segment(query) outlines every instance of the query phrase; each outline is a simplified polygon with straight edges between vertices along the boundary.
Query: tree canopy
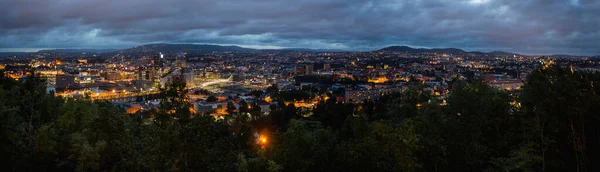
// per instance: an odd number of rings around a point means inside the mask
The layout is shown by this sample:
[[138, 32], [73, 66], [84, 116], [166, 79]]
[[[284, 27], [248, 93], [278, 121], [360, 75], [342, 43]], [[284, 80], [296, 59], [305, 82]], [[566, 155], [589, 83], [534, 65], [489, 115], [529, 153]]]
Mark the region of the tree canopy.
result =
[[[10, 165], [2, 167], [9, 171], [396, 171], [600, 171], [600, 112], [600, 74], [574, 71], [560, 66], [552, 65], [539, 67], [528, 76], [519, 94], [507, 93], [477, 81], [454, 81], [449, 95], [442, 97], [431, 96], [422, 85], [402, 92], [387, 94], [378, 99], [353, 104], [338, 102], [334, 99], [321, 100], [313, 109], [302, 109], [290, 104], [281, 103], [270, 105], [268, 114], [264, 114], [256, 102], [241, 101], [238, 108], [233, 102], [227, 103], [226, 111], [231, 114], [224, 121], [193, 112], [184, 81], [177, 80], [161, 89], [160, 106], [150, 111], [150, 118], [138, 114], [130, 115], [120, 108], [108, 102], [58, 97], [45, 91], [45, 81], [34, 75], [18, 81], [0, 76], [0, 159]], [[264, 92], [253, 92], [257, 97], [267, 93], [276, 102], [308, 99], [318, 94], [324, 94], [321, 89], [307, 87], [300, 90], [280, 91], [275, 85]], [[304, 115], [307, 110], [313, 115]]]

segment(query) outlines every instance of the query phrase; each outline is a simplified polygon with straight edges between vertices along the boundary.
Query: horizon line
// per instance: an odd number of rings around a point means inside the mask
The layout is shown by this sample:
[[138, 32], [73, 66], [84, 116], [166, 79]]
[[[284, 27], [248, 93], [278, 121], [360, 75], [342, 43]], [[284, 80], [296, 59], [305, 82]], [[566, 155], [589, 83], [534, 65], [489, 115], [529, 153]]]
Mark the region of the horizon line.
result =
[[234, 44], [205, 43], [171, 43], [157, 42], [155, 43], [148, 43], [139, 45], [129, 46], [129, 48], [100, 48], [88, 47], [66, 48], [56, 48], [52, 47], [38, 48], [0, 48], [0, 53], [36, 53], [40, 51], [47, 50], [59, 50], [63, 49], [76, 50], [83, 50], [87, 49], [94, 50], [122, 50], [131, 48], [139, 46], [154, 44], [182, 44], [205, 45], [230, 46], [235, 46], [245, 48], [260, 50], [275, 50], [296, 49], [319, 50], [336, 50], [339, 52], [371, 52], [378, 51], [382, 49], [394, 46], [404, 46], [415, 49], [446, 49], [450, 48], [459, 49], [468, 53], [476, 52], [489, 53], [496, 51], [528, 56], [548, 56], [563, 55], [568, 56], [591, 57], [595, 57], [600, 55], [573, 55], [566, 53], [545, 54], [531, 53], [513, 52], [497, 50], [487, 51], [467, 51], [462, 48], [448, 47], [431, 47], [415, 46], [395, 44], [369, 50], [352, 50], [345, 48], [334, 49], [322, 48], [313, 48], [291, 47], [278, 46], [264, 45], [256, 45]]

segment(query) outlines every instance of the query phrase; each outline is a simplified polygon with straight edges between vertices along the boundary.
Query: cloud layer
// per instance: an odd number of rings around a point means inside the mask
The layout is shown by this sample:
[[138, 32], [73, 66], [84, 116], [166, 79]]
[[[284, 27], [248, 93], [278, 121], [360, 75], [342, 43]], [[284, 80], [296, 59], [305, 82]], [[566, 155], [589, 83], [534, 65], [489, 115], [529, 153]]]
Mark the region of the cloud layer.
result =
[[600, 1], [594, 0], [385, 0], [204, 0], [3, 0], [0, 4], [4, 9], [0, 11], [0, 48], [120, 48], [149, 43], [205, 43], [245, 45], [259, 47], [263, 46], [360, 50], [371, 50], [390, 45], [407, 45], [419, 47], [455, 47], [475, 51], [499, 50], [533, 54], [545, 54], [562, 53], [588, 55], [600, 54]]

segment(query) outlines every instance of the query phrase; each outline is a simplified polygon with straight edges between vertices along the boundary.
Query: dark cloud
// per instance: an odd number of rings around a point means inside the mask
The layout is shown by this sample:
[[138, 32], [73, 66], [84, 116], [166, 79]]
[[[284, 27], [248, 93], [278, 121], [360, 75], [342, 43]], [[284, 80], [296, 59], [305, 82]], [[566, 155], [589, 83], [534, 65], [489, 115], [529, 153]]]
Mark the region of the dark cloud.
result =
[[535, 54], [569, 53], [574, 54], [600, 54], [600, 2], [595, 0], [390, 0], [300, 0], [294, 1], [272, 0], [172, 0], [168, 1], [150, 0], [4, 0], [0, 3], [4, 8], [0, 13], [0, 48], [120, 48], [142, 44], [159, 42], [176, 43], [206, 43], [313, 48], [328, 48], [362, 50], [371, 50], [390, 45], [408, 45], [420, 47], [453, 47], [479, 51], [499, 50]]

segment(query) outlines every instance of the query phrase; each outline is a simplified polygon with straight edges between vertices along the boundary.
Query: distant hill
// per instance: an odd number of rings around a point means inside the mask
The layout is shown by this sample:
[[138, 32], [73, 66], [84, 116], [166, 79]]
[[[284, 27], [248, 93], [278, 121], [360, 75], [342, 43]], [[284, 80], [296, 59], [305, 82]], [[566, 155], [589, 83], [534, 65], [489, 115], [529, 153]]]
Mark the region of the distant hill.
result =
[[0, 52], [0, 57], [4, 57], [19, 56], [30, 54], [32, 53], [26, 52]]
[[127, 54], [152, 54], [161, 52], [164, 53], [177, 53], [182, 52], [195, 53], [218, 52], [237, 52], [252, 51], [275, 52], [333, 52], [353, 52], [353, 51], [334, 49], [320, 49], [298, 48], [269, 49], [259, 49], [245, 48], [237, 46], [225, 46], [205, 44], [148, 44], [146, 45], [138, 46], [127, 49], [116, 51], [116, 53]]
[[222, 46], [218, 45], [196, 44], [148, 44], [146, 45], [138, 46], [131, 48], [119, 51], [121, 53], [129, 53], [133, 54], [138, 53], [157, 53], [161, 52], [166, 53], [191, 52], [217, 52], [240, 51], [252, 51], [256, 49], [243, 48], [238, 46]]
[[461, 49], [453, 48], [445, 48], [439, 49], [433, 48], [435, 49], [431, 49], [431, 51], [439, 53], [443, 53], [456, 54], [462, 54], [467, 52]]
[[513, 53], [509, 52], [499, 51], [492, 51], [487, 54], [490, 54], [504, 56], [511, 56], [515, 55], [518, 56], [522, 56], [522, 54]]
[[282, 49], [263, 49], [260, 51], [276, 51], [293, 52], [356, 52], [354, 51], [349, 50], [333, 49], [318, 49], [300, 48], [284, 48]]
[[[116, 49], [61, 49], [41, 50], [37, 53], [101, 53], [106, 55], [123, 54], [135, 56], [138, 55], [148, 55], [152, 54], [156, 55], [160, 52], [165, 53], [199, 53], [222, 52], [240, 52], [251, 51], [274, 52], [362, 52], [364, 51], [359, 51], [335, 49], [321, 49], [299, 48], [267, 49], [259, 49], [245, 48], [238, 46], [226, 46], [206, 44], [169, 44], [161, 43], [159, 44], [148, 44], [120, 50]], [[514, 55], [523, 56], [522, 54], [500, 51], [483, 52], [477, 51], [469, 52], [456, 48], [434, 48], [430, 49], [426, 48], [415, 48], [407, 46], [390, 46], [375, 51], [403, 52], [412, 53], [435, 53], [458, 54], [476, 54], [487, 55], [510, 56]], [[22, 52], [0, 52], [0, 57], [25, 55], [28, 53]], [[546, 55], [550, 57], [587, 57], [585, 56], [578, 56], [558, 54], [554, 55]], [[590, 58], [600, 58], [600, 56], [593, 56]]]
[[38, 53], [104, 53], [118, 51], [118, 49], [53, 49], [49, 50], [39, 50]]
[[460, 49], [454, 48], [436, 48], [432, 49], [420, 48], [414, 48], [406, 46], [391, 46], [378, 50], [379, 51], [387, 51], [398, 52], [417, 53], [424, 53], [429, 52], [434, 53], [440, 53], [459, 54], [466, 53], [465, 51]]
[[514, 53], [512, 53], [501, 51], [492, 51], [488, 53], [490, 54], [505, 55], [509, 55]]
[[378, 50], [379, 51], [384, 51], [399, 52], [416, 53], [427, 52], [428, 50], [429, 49], [417, 48], [419, 49], [406, 46], [391, 46]]
[[477, 54], [486, 54], [490, 55], [509, 56], [515, 55], [519, 56], [523, 56], [520, 54], [501, 51], [492, 51], [487, 53], [478, 51], [468, 52], [461, 49], [453, 48], [435, 48], [431, 49], [421, 48], [414, 48], [407, 46], [391, 46], [378, 50], [379, 51], [387, 51], [398, 52], [419, 53], [437, 53], [458, 54], [462, 54], [466, 53]]

